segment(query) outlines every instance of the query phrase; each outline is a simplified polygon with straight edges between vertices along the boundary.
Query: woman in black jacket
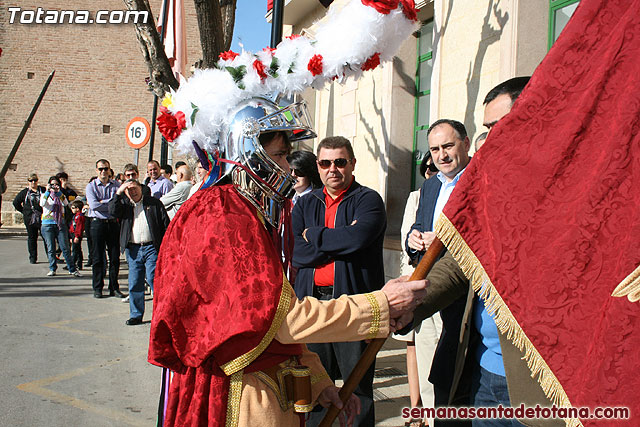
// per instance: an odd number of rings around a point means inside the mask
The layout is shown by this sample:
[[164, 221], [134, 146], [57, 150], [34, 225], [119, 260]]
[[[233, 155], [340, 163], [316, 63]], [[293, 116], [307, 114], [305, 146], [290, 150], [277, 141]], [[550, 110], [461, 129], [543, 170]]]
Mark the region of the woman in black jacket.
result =
[[[47, 190], [38, 184], [38, 178], [37, 174], [33, 173], [28, 176], [28, 186], [18, 193], [13, 201], [13, 207], [23, 215], [23, 219], [28, 235], [27, 243], [28, 245], [29, 259], [31, 264], [37, 263], [37, 240], [41, 225], [41, 217], [43, 210], [40, 204], [40, 197]], [[45, 254], [47, 254], [46, 243], [44, 244]]]

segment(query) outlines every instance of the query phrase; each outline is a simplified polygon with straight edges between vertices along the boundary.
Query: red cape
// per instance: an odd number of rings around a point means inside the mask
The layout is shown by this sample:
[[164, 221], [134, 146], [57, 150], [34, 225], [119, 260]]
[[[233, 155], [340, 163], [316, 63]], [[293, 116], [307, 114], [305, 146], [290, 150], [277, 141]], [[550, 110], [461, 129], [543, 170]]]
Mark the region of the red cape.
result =
[[151, 363], [168, 368], [175, 372], [171, 385], [166, 420], [170, 425], [224, 425], [227, 412], [227, 398], [230, 386], [229, 377], [271, 366], [301, 352], [300, 345], [283, 345], [272, 339], [288, 311], [291, 295], [285, 286], [280, 256], [262, 222], [257, 217], [256, 209], [229, 184], [199, 191], [181, 206], [165, 234], [158, 259], [154, 287], [154, 305], [148, 359]]

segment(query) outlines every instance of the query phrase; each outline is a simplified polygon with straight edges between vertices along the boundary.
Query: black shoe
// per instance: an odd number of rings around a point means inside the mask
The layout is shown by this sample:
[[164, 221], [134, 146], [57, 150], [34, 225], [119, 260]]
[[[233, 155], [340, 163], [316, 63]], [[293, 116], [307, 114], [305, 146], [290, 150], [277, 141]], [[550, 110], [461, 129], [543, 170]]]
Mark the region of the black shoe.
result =
[[37, 261], [32, 259], [30, 260], [30, 264], [37, 264]]
[[68, 270], [68, 268], [65, 264], [65, 266], [63, 266], [63, 270]]
[[143, 323], [142, 318], [129, 318], [125, 323], [130, 326], [139, 325]]
[[119, 298], [125, 298], [126, 296], [118, 290], [113, 290], [108, 294], [111, 296], [115, 296]]
[[89, 262], [87, 262], [84, 266], [88, 268], [93, 266], [92, 265], [90, 262]]
[[97, 299], [103, 298], [102, 292], [100, 291], [94, 291], [94, 298], [99, 298]]

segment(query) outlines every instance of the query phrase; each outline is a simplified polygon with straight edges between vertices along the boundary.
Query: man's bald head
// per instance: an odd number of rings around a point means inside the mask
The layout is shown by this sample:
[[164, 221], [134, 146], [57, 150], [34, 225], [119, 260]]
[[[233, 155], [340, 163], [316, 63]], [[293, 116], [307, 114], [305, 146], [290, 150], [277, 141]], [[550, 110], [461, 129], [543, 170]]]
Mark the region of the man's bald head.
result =
[[177, 167], [176, 174], [177, 182], [181, 182], [191, 180], [192, 176], [192, 172], [188, 165], [183, 165], [178, 168]]

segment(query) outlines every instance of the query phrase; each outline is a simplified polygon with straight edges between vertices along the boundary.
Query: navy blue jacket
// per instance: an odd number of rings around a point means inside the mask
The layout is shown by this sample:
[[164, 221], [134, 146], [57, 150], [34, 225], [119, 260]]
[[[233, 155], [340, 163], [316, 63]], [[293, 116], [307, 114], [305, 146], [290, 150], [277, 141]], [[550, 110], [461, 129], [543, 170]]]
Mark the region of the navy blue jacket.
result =
[[[313, 296], [314, 276], [315, 268], [334, 260], [335, 268], [333, 297], [338, 297], [343, 294], [367, 293], [381, 288], [385, 281], [383, 261], [383, 243], [386, 226], [386, 214], [384, 204], [379, 194], [375, 191], [359, 184], [355, 180], [338, 206], [335, 219], [335, 228], [324, 227], [325, 209], [325, 196], [322, 189], [317, 189], [299, 199], [294, 207], [292, 214], [292, 224], [295, 241], [292, 262], [298, 270], [295, 282], [295, 292], [298, 297]], [[305, 228], [307, 241], [301, 236]]]
[[435, 175], [424, 181], [421, 187], [419, 203], [415, 221], [409, 232], [405, 241], [405, 249], [411, 260], [417, 262], [421, 259], [425, 252], [416, 251], [408, 247], [408, 236], [414, 228], [420, 232], [433, 231], [433, 220], [435, 207], [442, 183]]
[[[448, 392], [452, 384], [455, 370], [456, 353], [462, 320], [465, 311], [466, 297], [462, 296], [440, 310], [442, 322], [442, 332], [434, 356], [429, 381], [441, 389]], [[410, 228], [421, 232], [428, 231], [433, 231], [433, 223], [435, 207], [442, 183], [436, 175], [423, 182], [415, 224]], [[425, 253], [424, 251], [416, 251], [408, 247], [408, 236], [405, 242], [405, 249], [412, 260], [419, 261]]]

